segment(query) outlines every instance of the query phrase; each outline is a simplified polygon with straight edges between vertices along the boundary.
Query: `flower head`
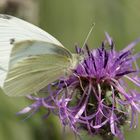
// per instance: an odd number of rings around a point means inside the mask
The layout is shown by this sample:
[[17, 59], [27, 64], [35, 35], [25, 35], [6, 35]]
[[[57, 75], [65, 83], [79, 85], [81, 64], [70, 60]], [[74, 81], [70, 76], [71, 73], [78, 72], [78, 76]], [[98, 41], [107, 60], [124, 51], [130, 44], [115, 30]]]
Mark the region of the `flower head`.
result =
[[26, 113], [30, 111], [37, 111], [41, 106], [45, 107], [48, 111], [47, 115], [52, 112], [59, 116], [61, 122], [63, 126], [68, 125], [76, 134], [80, 135], [80, 130], [84, 130], [93, 135], [98, 135], [105, 138], [110, 139], [116, 136], [121, 140], [125, 140], [121, 131], [121, 127], [127, 123], [130, 119], [130, 127], [136, 127], [138, 118], [138, 114], [140, 111], [140, 95], [136, 89], [130, 87], [128, 82], [131, 81], [133, 85], [140, 86], [139, 68], [136, 61], [140, 56], [140, 54], [133, 54], [133, 48], [140, 40], [138, 39], [130, 44], [124, 49], [120, 51], [116, 51], [114, 43], [109, 35], [106, 32], [106, 39], [102, 43], [100, 47], [96, 49], [90, 50], [87, 45], [84, 50], [79, 49], [81, 48], [76, 48], [77, 53], [79, 54], [83, 53], [84, 59], [79, 63], [70, 76], [61, 78], [57, 81], [49, 85], [44, 89], [40, 92], [46, 92], [46, 97], [38, 97], [28, 96], [29, 99], [34, 100], [33, 104], [25, 108], [18, 113], [21, 114]]

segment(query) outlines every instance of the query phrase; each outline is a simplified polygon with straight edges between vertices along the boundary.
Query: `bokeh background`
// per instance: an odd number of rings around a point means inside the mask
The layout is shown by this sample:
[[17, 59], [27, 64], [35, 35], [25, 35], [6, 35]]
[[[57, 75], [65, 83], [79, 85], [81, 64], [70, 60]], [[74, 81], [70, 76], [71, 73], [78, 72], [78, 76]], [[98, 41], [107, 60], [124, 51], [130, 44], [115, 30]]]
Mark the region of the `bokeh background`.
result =
[[[85, 39], [93, 23], [96, 24], [92, 33], [88, 41], [90, 48], [95, 48], [99, 46], [101, 42], [104, 38], [104, 32], [106, 31], [114, 38], [116, 45], [117, 50], [122, 48], [135, 39], [140, 36], [140, 0], [0, 0], [0, 13], [4, 13], [16, 16], [24, 19], [30, 22], [39, 26], [51, 34], [55, 37], [66, 47], [73, 51], [75, 44], [82, 46]], [[24, 119], [28, 116], [17, 116], [16, 113], [21, 109], [31, 103], [23, 97], [19, 98], [12, 98], [5, 95], [1, 91], [0, 96], [0, 140], [65, 140], [75, 140], [73, 133], [69, 129], [66, 133], [64, 138], [63, 134], [63, 130], [57, 117], [51, 115], [47, 120], [43, 120], [41, 116], [45, 110], [41, 110], [36, 114], [27, 119]], [[139, 140], [140, 134], [140, 127], [132, 131], [129, 131], [129, 128], [126, 128], [125, 133], [126, 140]], [[83, 140], [100, 140], [100, 138], [92, 138], [86, 135], [82, 136]], [[136, 50], [140, 50], [140, 45], [137, 45]]]

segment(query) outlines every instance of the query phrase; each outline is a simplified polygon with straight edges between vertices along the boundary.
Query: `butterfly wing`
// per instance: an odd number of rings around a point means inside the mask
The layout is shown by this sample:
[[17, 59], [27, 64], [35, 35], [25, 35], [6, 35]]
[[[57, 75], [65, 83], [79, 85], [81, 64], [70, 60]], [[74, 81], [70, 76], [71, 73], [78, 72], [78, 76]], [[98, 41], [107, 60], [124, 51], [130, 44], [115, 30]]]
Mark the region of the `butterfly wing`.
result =
[[63, 45], [57, 40], [49, 34], [41, 29], [27, 22], [12, 16], [8, 15], [6, 15], [0, 14], [0, 86], [3, 86], [4, 81], [7, 73], [10, 57], [11, 52], [13, 47], [15, 43], [26, 40], [37, 40], [44, 41], [48, 43], [56, 45], [60, 47], [63, 47]]
[[10, 59], [9, 70], [8, 74], [4, 83], [4, 87], [3, 88], [5, 92], [7, 95], [16, 96], [21, 96], [26, 95], [37, 92], [44, 87], [50, 83], [61, 77], [66, 75], [72, 66], [73, 62], [73, 58], [71, 54], [69, 51], [62, 47], [49, 43], [41, 41], [24, 41], [16, 44], [13, 48]]

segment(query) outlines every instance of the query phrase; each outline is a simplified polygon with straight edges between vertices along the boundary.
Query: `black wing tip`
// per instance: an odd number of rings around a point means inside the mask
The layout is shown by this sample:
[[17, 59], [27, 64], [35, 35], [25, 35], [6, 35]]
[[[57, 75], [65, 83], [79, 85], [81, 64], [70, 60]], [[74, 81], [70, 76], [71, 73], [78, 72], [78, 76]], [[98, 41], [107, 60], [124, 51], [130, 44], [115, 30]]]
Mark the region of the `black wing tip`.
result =
[[11, 19], [12, 17], [12, 16], [5, 14], [0, 14], [0, 18], [5, 19]]

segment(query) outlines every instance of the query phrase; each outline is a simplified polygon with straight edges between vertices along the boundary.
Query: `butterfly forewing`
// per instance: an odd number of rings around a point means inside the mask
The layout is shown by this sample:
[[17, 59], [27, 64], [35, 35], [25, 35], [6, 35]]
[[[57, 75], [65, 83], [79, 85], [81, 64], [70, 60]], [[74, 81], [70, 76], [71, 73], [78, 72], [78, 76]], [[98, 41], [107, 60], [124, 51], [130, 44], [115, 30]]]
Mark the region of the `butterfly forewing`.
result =
[[72, 59], [72, 54], [66, 49], [62, 47], [60, 47], [54, 44], [42, 41], [32, 40], [25, 40], [27, 41], [22, 41], [18, 43], [15, 44], [12, 50], [11, 54], [11, 58], [10, 65], [16, 63], [16, 62], [29, 57], [34, 56], [47, 54], [50, 55], [58, 55], [62, 57], [69, 58], [67, 59]]
[[8, 69], [10, 57], [11, 52], [13, 47], [15, 43], [22, 41], [29, 40], [35, 40], [44, 41], [49, 43], [54, 44], [60, 47], [63, 47], [63, 45], [57, 40], [49, 34], [41, 29], [27, 22], [12, 16], [8, 15], [6, 15], [0, 14], [0, 68], [3, 68], [1, 69], [0, 70], [0, 86], [3, 86], [4, 81], [7, 73], [6, 72]]
[[7, 95], [16, 96], [21, 96], [31, 94], [37, 92], [52, 82], [53, 82], [61, 77], [63, 77], [70, 73], [71, 69], [72, 69], [76, 66], [77, 62], [75, 55], [70, 53], [66, 48], [64, 48], [62, 44], [48, 33], [33, 25], [27, 22], [12, 16], [6, 15], [0, 15], [0, 75], [0, 85], [3, 89]]

